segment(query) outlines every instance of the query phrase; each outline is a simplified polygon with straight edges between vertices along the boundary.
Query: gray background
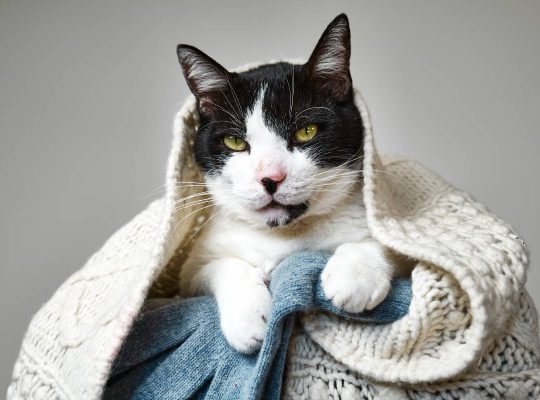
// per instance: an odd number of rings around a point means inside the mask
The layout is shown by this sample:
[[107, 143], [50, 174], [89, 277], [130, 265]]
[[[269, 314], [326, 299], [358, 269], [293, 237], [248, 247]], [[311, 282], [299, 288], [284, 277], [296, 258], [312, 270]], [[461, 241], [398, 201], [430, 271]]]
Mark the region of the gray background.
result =
[[20, 342], [32, 314], [72, 272], [79, 268], [110, 234], [150, 202], [152, 191], [164, 182], [164, 167], [169, 147], [172, 116], [187, 94], [174, 51], [180, 41], [198, 46], [228, 67], [280, 57], [307, 57], [326, 24], [342, 10], [350, 16], [353, 38], [352, 72], [356, 85], [361, 88], [372, 110], [379, 148], [385, 152], [406, 154], [424, 162], [456, 185], [472, 193], [505, 220], [513, 224], [528, 243], [533, 257], [528, 286], [536, 301], [540, 305], [540, 274], [536, 255], [540, 247], [539, 204], [540, 94], [540, 1], [355, 2], [245, 1], [222, 2], [156, 1], [0, 1], [0, 333], [0, 392], [4, 392]]

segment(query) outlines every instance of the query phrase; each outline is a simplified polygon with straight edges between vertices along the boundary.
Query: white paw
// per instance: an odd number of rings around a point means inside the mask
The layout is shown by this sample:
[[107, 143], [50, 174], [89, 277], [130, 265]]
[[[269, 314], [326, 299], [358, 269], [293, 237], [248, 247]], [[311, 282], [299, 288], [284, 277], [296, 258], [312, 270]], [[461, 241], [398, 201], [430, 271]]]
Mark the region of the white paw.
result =
[[220, 311], [221, 325], [224, 335], [231, 346], [238, 351], [247, 354], [252, 353], [261, 347], [266, 331], [267, 322], [270, 312], [272, 304], [272, 299], [269, 291], [263, 280], [259, 282], [241, 282], [241, 284], [229, 289], [227, 294], [220, 296], [219, 307]]
[[335, 306], [348, 312], [355, 313], [372, 309], [383, 301], [387, 295], [391, 285], [392, 268], [384, 258], [381, 253], [363, 244], [347, 243], [338, 247], [334, 255], [330, 258], [321, 275], [323, 291]]

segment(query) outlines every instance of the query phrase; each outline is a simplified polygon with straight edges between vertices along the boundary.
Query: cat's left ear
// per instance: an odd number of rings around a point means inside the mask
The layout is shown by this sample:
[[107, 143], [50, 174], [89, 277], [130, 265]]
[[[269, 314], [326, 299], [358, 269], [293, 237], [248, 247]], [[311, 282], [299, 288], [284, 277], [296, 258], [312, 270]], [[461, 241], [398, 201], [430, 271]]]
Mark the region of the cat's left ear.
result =
[[352, 90], [352, 79], [350, 73], [350, 57], [351, 51], [349, 22], [346, 14], [340, 14], [330, 23], [322, 35], [308, 61], [304, 66], [309, 78], [321, 87], [329, 90], [338, 98], [343, 99], [350, 95]]

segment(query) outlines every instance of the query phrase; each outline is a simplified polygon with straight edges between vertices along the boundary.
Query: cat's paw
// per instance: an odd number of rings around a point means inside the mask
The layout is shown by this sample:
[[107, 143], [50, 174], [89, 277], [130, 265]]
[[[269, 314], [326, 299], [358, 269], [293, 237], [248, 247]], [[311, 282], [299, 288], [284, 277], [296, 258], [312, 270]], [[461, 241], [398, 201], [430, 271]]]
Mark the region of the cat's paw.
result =
[[266, 332], [267, 320], [270, 313], [272, 302], [271, 294], [263, 281], [246, 286], [245, 284], [229, 292], [226, 298], [222, 298], [220, 305], [221, 323], [222, 330], [226, 339], [233, 348], [240, 352], [248, 354], [252, 353], [261, 347]]
[[332, 301], [333, 305], [348, 312], [355, 313], [372, 309], [384, 300], [388, 293], [391, 286], [391, 266], [386, 262], [372, 253], [369, 248], [367, 252], [364, 246], [354, 243], [347, 243], [338, 247], [334, 255], [330, 258], [321, 275], [322, 285], [325, 296]]

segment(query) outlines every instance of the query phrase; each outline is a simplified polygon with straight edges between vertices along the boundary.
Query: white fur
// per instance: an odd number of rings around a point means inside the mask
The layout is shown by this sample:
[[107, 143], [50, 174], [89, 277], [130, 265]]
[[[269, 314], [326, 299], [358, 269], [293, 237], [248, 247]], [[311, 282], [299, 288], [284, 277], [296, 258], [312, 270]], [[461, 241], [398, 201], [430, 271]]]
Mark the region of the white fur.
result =
[[264, 337], [267, 317], [270, 311], [272, 299], [266, 285], [266, 274], [262, 269], [254, 268], [251, 264], [236, 257], [224, 257], [208, 262], [198, 273], [193, 276], [192, 284], [201, 288], [206, 288], [206, 291], [214, 294], [219, 308], [223, 333], [231, 345], [239, 351], [248, 353], [260, 346]]
[[[265, 321], [271, 307], [271, 297], [266, 284], [272, 271], [278, 263], [298, 250], [321, 250], [335, 253], [330, 259], [323, 273], [323, 290], [336, 306], [354, 312], [370, 309], [382, 301], [388, 292], [392, 269], [380, 245], [370, 238], [358, 177], [345, 167], [320, 170], [305, 152], [287, 150], [285, 141], [265, 125], [262, 115], [262, 91], [251, 114], [247, 116], [247, 140], [252, 151], [235, 153], [227, 162], [219, 176], [207, 177], [208, 188], [217, 204], [216, 212], [208, 222], [182, 270], [181, 287], [184, 294], [211, 293], [215, 295], [220, 312], [222, 329], [229, 343], [239, 351], [249, 353], [259, 348], [265, 332]], [[258, 210], [272, 200], [272, 196], [266, 193], [256, 176], [257, 168], [277, 168], [286, 169], [287, 176], [274, 195], [274, 199], [283, 204], [297, 204], [309, 199], [310, 205], [307, 213], [288, 225], [271, 228], [266, 223], [269, 218], [287, 218], [284, 210]]]
[[328, 262], [322, 274], [322, 285], [325, 295], [332, 300], [334, 305], [350, 312], [355, 312], [366, 309], [371, 310], [385, 298], [390, 288], [390, 282], [393, 271], [385, 256], [382, 248], [379, 243], [372, 239], [369, 239], [359, 243], [345, 243], [337, 247], [335, 252]]

